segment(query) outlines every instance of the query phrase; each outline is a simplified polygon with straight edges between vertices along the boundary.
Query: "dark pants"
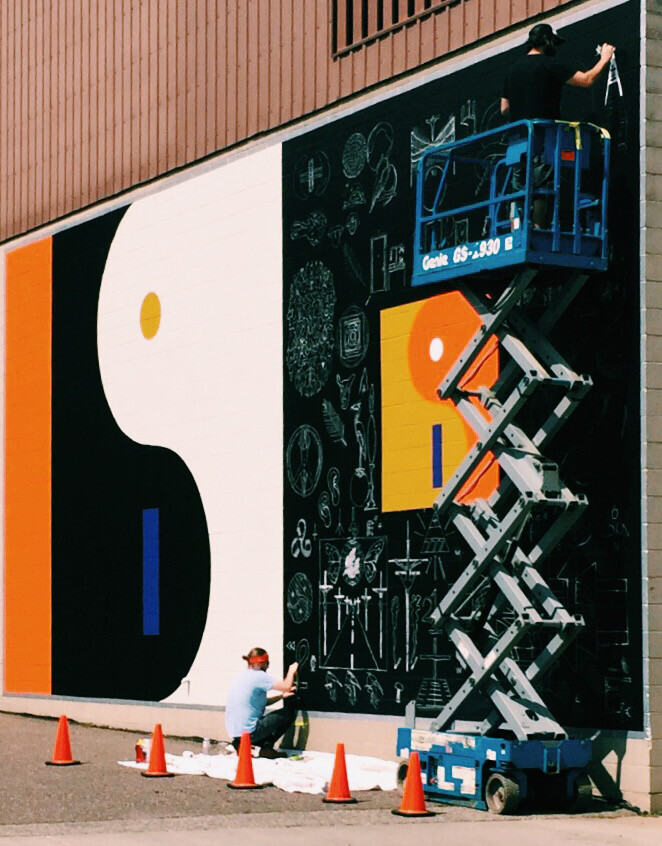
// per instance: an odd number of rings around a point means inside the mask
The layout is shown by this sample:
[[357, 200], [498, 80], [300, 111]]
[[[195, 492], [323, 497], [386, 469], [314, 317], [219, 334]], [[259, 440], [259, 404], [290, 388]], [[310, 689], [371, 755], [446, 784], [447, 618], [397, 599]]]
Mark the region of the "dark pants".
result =
[[[252, 745], [262, 747], [272, 747], [287, 731], [294, 721], [298, 708], [298, 701], [296, 695], [284, 698], [282, 708], [264, 714], [258, 721], [250, 737]], [[240, 738], [234, 738], [232, 742], [235, 749], [239, 749]]]

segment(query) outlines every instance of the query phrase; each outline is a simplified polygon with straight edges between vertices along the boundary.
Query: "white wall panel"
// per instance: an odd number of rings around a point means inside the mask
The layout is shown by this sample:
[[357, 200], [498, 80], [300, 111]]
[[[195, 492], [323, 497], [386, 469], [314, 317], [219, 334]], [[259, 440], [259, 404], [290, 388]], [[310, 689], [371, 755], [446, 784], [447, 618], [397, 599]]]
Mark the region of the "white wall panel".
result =
[[[275, 145], [132, 204], [121, 223], [109, 254], [99, 297], [98, 342], [101, 377], [110, 408], [120, 428], [136, 442], [170, 448], [185, 461], [199, 487], [211, 538], [211, 591], [207, 622], [200, 649], [184, 684], [170, 696], [170, 702], [223, 705], [229, 681], [243, 667], [240, 656], [253, 646], [264, 646], [274, 657], [272, 671], [281, 672], [282, 616], [282, 354], [281, 146]], [[147, 341], [140, 327], [141, 304], [149, 291], [159, 296], [162, 320], [156, 336]]]

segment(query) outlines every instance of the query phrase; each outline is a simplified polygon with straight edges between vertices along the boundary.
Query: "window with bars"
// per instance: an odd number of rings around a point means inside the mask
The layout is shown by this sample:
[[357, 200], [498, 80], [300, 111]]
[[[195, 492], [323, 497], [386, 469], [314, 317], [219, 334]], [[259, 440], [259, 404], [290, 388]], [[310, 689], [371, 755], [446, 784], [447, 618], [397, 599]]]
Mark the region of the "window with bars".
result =
[[333, 0], [333, 56], [340, 56], [406, 26], [431, 15], [449, 6], [462, 2], [462, 0]]

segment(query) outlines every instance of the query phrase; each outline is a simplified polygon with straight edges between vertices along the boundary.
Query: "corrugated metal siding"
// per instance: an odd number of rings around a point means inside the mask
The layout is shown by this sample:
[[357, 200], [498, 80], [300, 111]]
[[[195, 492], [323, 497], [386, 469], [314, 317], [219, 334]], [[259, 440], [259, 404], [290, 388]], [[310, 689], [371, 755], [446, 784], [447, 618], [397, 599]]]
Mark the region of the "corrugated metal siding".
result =
[[538, 14], [553, 10], [573, 0], [462, 0], [335, 60], [332, 55], [333, 3], [329, 0], [56, 0], [5, 0], [0, 6], [0, 236], [3, 240], [264, 131], [271, 129]]

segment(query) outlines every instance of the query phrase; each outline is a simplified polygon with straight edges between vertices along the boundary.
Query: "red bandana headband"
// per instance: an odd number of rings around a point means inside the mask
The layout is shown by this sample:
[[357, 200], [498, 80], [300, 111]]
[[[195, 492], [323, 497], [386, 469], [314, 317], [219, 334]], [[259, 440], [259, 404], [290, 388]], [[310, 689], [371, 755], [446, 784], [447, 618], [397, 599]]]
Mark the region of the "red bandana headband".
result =
[[256, 655], [249, 658], [248, 661], [249, 665], [260, 664], [268, 662], [269, 658], [268, 653], [265, 653], [261, 655]]

